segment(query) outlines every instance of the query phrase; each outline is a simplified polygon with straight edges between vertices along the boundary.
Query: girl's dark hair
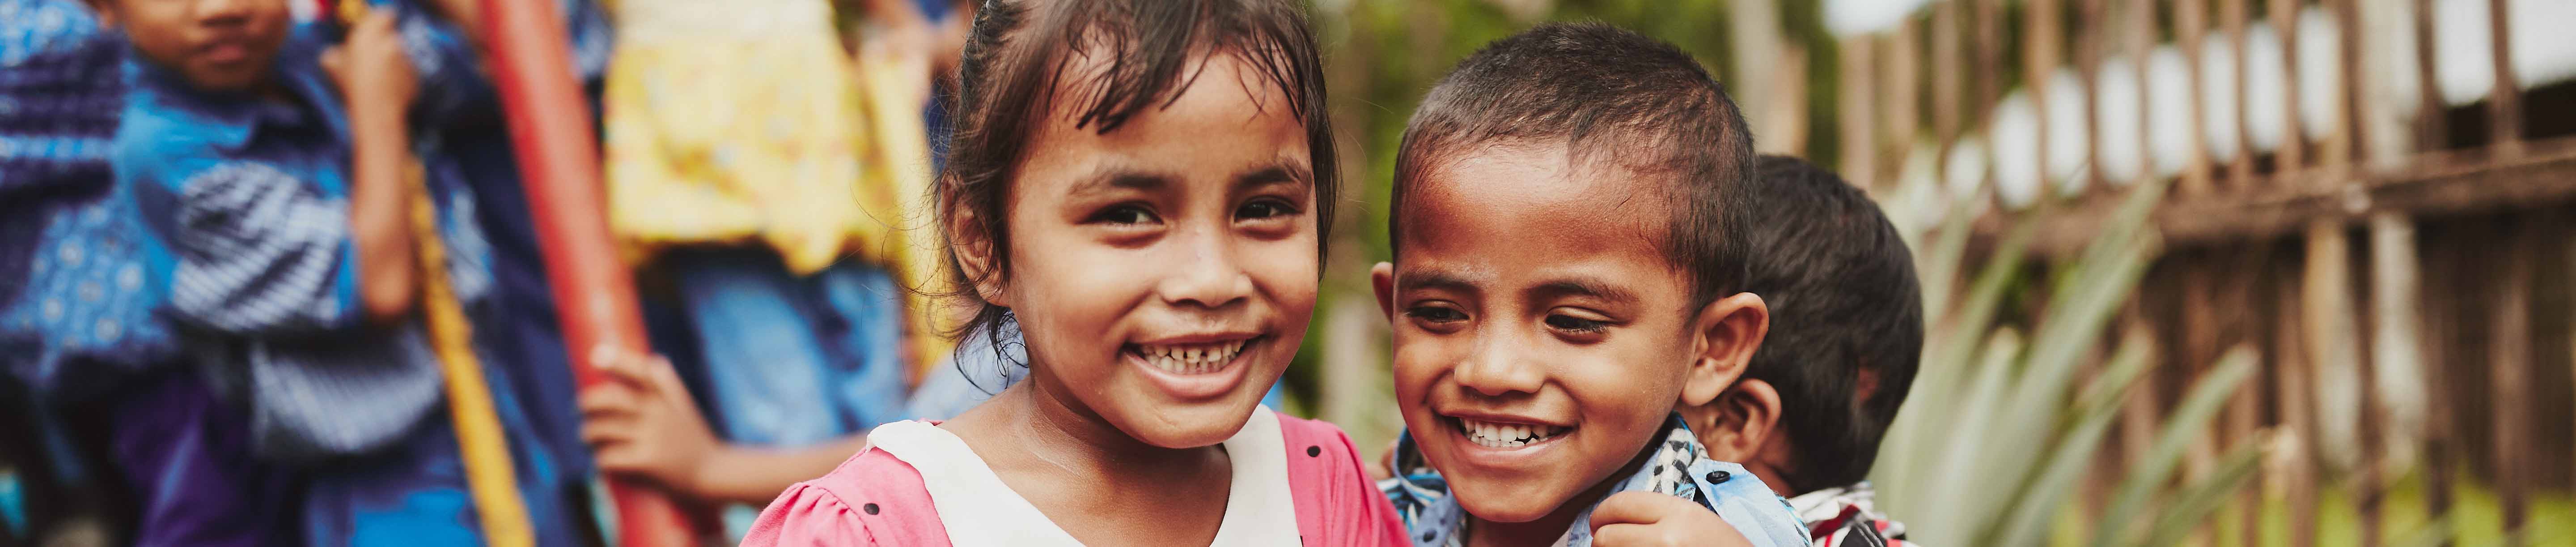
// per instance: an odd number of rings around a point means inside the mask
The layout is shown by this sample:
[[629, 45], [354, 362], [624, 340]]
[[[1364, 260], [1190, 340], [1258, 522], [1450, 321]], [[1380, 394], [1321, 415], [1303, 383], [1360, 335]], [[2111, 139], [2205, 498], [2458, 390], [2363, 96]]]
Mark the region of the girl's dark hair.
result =
[[[1283, 94], [1288, 108], [1307, 129], [1317, 228], [1329, 227], [1338, 193], [1338, 171], [1328, 118], [1320, 59], [1303, 5], [1289, 0], [1121, 0], [1030, 2], [1015, 0], [987, 0], [981, 5], [962, 55], [948, 158], [933, 188], [933, 198], [951, 283], [950, 296], [977, 308], [974, 318], [948, 335], [963, 339], [980, 330], [1002, 356], [1016, 326], [1009, 310], [985, 300], [973, 289], [983, 278], [968, 278], [957, 257], [958, 235], [949, 230], [958, 211], [972, 211], [980, 236], [989, 240], [993, 259], [982, 275], [1010, 279], [1010, 238], [1003, 213], [1020, 160], [1027, 155], [1030, 138], [1062, 99], [1078, 114], [1075, 127], [1107, 134], [1146, 109], [1167, 107], [1199, 76], [1189, 60], [1197, 56], [1234, 55]], [[1070, 76], [1086, 81], [1066, 81], [1074, 51], [1109, 61], [1105, 69]]]

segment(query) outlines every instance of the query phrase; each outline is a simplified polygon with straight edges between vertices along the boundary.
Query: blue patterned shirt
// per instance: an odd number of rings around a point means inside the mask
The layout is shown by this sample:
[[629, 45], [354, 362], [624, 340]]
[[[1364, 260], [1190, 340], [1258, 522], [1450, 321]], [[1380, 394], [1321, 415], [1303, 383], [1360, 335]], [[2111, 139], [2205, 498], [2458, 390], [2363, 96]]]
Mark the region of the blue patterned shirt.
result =
[[177, 353], [171, 330], [153, 314], [167, 287], [149, 281], [169, 266], [169, 257], [144, 233], [125, 188], [111, 184], [108, 160], [125, 87], [118, 73], [125, 46], [76, 0], [0, 0], [0, 365], [46, 400], [76, 400], [99, 394], [125, 378], [169, 362]]
[[[437, 362], [418, 319], [391, 326], [364, 323], [356, 291], [358, 282], [348, 209], [350, 146], [344, 109], [333, 85], [318, 65], [319, 53], [337, 38], [329, 23], [298, 26], [274, 62], [275, 95], [206, 93], [192, 89], [180, 76], [133, 55], [126, 65], [130, 91], [112, 162], [118, 186], [130, 187], [146, 224], [175, 259], [168, 275], [169, 315], [184, 327], [210, 335], [192, 353], [239, 365], [252, 404], [255, 448], [265, 456], [294, 459], [356, 454], [389, 445], [430, 414], [443, 395]], [[471, 46], [450, 29], [398, 4], [403, 40], [423, 85], [411, 119], [434, 120], [489, 93], [475, 76]], [[485, 263], [489, 250], [473, 220], [473, 202], [454, 174], [456, 167], [432, 150], [418, 150], [439, 212], [439, 225], [451, 258], [447, 267], [457, 293], [473, 310], [492, 284]]]
[[[1757, 547], [1809, 546], [1809, 535], [1788, 504], [1758, 478], [1737, 464], [1712, 460], [1676, 413], [1668, 417], [1663, 436], [1645, 448], [1655, 454], [1612, 488], [1611, 494], [1627, 491], [1651, 491], [1693, 500], [1713, 511]], [[1424, 459], [1408, 433], [1400, 438], [1396, 452], [1390, 454], [1389, 470], [1397, 476], [1379, 482], [1379, 488], [1392, 502], [1406, 530], [1407, 538], [1418, 547], [1451, 547], [1465, 544], [1466, 513], [1450, 492], [1445, 480]], [[1589, 506], [1553, 544], [1560, 547], [1586, 547], [1592, 544]]]

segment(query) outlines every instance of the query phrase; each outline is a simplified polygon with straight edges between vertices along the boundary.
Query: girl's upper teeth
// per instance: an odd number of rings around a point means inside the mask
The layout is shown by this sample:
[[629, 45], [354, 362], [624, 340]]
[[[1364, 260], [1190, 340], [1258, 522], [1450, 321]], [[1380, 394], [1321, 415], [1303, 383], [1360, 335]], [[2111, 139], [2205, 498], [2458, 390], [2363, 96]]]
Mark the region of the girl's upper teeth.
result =
[[1228, 362], [1240, 352], [1247, 340], [1237, 340], [1225, 342], [1202, 344], [1138, 345], [1138, 353], [1150, 364], [1167, 371], [1179, 373], [1195, 373], [1213, 370]]

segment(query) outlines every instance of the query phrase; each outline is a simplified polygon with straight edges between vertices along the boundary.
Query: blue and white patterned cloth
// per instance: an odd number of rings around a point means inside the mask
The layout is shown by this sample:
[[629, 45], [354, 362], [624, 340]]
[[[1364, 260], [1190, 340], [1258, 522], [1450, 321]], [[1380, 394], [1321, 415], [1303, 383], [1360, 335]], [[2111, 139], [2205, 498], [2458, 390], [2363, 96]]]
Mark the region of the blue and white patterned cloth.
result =
[[119, 70], [125, 47], [76, 0], [0, 0], [0, 365], [47, 401], [66, 402], [88, 398], [171, 361], [177, 352], [174, 334], [152, 311], [164, 301], [165, 284], [152, 282], [169, 267], [170, 257], [145, 232], [125, 188], [112, 185], [108, 159], [125, 89]]
[[[119, 186], [131, 187], [146, 224], [172, 255], [168, 315], [190, 335], [190, 354], [240, 378], [250, 404], [253, 449], [268, 459], [300, 464], [302, 540], [311, 545], [353, 546], [480, 543], [453, 434], [443, 411], [442, 373], [418, 318], [391, 325], [371, 324], [362, 317], [348, 215], [350, 136], [342, 102], [318, 63], [320, 51], [337, 41], [338, 25], [326, 21], [297, 27], [273, 63], [278, 94], [218, 95], [192, 90], [178, 75], [131, 55], [126, 71], [131, 88], [112, 163]], [[478, 226], [477, 207], [453, 157], [441, 150], [435, 125], [414, 128], [413, 151], [423, 165], [453, 288], [475, 324], [489, 324], [494, 315], [488, 244]], [[463, 34], [411, 2], [389, 3], [422, 87], [409, 115], [413, 121], [450, 120], [477, 104], [491, 104], [490, 89]], [[539, 545], [579, 545], [574, 514], [564, 498], [566, 460], [534, 434], [524, 400], [507, 381], [488, 382]], [[500, 378], [508, 365], [477, 340], [487, 378]]]
[[[1676, 413], [1668, 418], [1662, 439], [1645, 448], [1655, 452], [1644, 465], [1615, 485], [1609, 494], [1628, 491], [1652, 491], [1689, 499], [1708, 507], [1757, 547], [1807, 546], [1812, 541], [1789, 505], [1758, 478], [1736, 464], [1709, 459], [1704, 448]], [[1393, 503], [1410, 539], [1417, 547], [1453, 547], [1465, 544], [1466, 513], [1450, 494], [1446, 481], [1426, 461], [1408, 433], [1400, 438], [1396, 451], [1390, 455], [1389, 468], [1396, 476], [1379, 482], [1379, 488]], [[1553, 544], [1560, 547], [1586, 547], [1592, 543], [1589, 506]]]
[[[417, 320], [389, 329], [364, 324], [357, 302], [357, 271], [347, 212], [348, 131], [342, 104], [317, 59], [334, 34], [326, 25], [302, 25], [295, 30], [273, 65], [286, 99], [204, 93], [189, 88], [181, 76], [133, 55], [125, 65], [130, 91], [113, 158], [117, 186], [131, 188], [146, 223], [176, 260], [168, 276], [171, 316], [187, 328], [209, 334], [207, 357], [235, 361], [247, 372], [255, 444], [264, 456], [294, 460], [350, 455], [388, 446], [430, 414], [443, 393], [436, 361]], [[412, 119], [436, 119], [474, 94], [476, 79], [453, 77], [453, 71], [474, 71], [472, 49], [457, 34], [432, 27], [416, 14], [402, 14], [404, 38], [423, 85]], [[492, 285], [484, 263], [488, 250], [473, 222], [473, 203], [438, 155], [423, 153], [457, 292], [472, 308]]]

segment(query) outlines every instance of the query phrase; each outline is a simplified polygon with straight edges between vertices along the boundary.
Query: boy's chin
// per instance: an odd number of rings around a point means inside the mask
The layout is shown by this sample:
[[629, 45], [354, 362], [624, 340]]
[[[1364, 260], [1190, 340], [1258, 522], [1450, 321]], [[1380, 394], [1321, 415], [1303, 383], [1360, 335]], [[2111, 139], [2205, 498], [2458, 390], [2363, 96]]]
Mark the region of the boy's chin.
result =
[[1452, 481], [1453, 494], [1459, 501], [1462, 509], [1479, 519], [1491, 522], [1518, 523], [1535, 521], [1545, 518], [1562, 506], [1566, 500], [1534, 485], [1530, 488], [1514, 488], [1508, 485], [1494, 485], [1502, 488], [1480, 489], [1462, 487], [1458, 482]]

